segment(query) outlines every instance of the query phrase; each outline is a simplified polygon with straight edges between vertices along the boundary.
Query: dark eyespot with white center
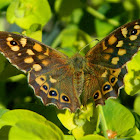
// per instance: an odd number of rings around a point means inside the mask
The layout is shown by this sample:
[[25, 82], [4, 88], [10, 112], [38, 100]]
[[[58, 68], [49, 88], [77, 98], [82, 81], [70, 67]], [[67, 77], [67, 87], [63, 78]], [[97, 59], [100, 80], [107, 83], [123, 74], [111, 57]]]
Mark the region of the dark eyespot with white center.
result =
[[111, 87], [110, 85], [106, 84], [103, 88], [104, 91], [108, 91]]
[[111, 83], [114, 83], [115, 79], [115, 77], [111, 78]]
[[137, 29], [135, 29], [131, 31], [131, 35], [133, 35], [137, 34]]
[[94, 96], [94, 99], [97, 99], [99, 96], [99, 92], [96, 92]]
[[15, 41], [10, 41], [10, 43], [12, 46], [16, 46], [17, 44], [17, 42]]
[[63, 101], [68, 102], [69, 102], [69, 98], [67, 96], [63, 95], [62, 97]]
[[43, 88], [46, 90], [48, 90], [48, 87], [45, 85], [43, 85]]
[[51, 90], [49, 93], [50, 96], [57, 96], [57, 94], [55, 90]]

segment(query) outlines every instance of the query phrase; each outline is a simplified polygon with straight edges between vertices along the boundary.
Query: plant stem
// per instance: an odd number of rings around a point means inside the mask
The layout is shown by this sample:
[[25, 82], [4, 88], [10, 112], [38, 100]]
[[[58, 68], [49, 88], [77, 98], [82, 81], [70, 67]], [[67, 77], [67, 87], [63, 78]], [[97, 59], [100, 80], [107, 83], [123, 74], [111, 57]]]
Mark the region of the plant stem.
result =
[[103, 130], [103, 134], [107, 139], [108, 137], [107, 132], [108, 128], [106, 122], [104, 115], [102, 106], [99, 106], [99, 112], [101, 124], [102, 132]]
[[118, 21], [117, 21], [113, 19], [108, 19], [101, 13], [90, 7], [88, 7], [86, 8], [87, 12], [88, 12], [94, 16], [101, 20], [105, 20], [109, 23], [115, 26], [119, 26], [119, 25]]

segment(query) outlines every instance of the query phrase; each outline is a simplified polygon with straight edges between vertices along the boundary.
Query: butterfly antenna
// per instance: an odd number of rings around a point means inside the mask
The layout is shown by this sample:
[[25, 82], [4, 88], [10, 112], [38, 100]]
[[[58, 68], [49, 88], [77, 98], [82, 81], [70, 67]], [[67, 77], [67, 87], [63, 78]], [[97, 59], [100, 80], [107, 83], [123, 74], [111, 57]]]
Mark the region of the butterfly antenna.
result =
[[85, 48], [91, 44], [91, 43], [95, 41], [100, 41], [97, 39], [93, 39], [92, 41], [82, 48], [81, 49], [79, 52], [79, 53]]

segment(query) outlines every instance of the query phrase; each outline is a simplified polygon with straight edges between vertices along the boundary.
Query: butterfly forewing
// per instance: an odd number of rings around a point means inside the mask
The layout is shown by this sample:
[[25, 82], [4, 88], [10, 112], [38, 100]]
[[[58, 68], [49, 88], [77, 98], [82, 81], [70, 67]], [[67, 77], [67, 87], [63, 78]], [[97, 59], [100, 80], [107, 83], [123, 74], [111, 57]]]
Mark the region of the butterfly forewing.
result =
[[24, 36], [6, 32], [0, 32], [0, 52], [2, 52], [11, 62], [11, 63], [15, 65], [26, 72], [32, 69], [36, 70], [34, 71], [39, 71], [43, 69], [44, 67], [48, 66], [49, 63], [60, 64], [60, 63], [64, 63], [67, 61], [67, 57], [63, 54], [53, 49], [48, 46], [44, 45], [41, 43], [30, 38]]
[[[138, 50], [140, 46], [140, 20], [138, 20], [124, 25], [120, 27], [114, 31], [108, 36], [100, 42], [94, 47], [86, 54], [87, 64], [93, 72], [91, 77], [93, 77], [91, 81], [90, 83], [95, 85], [95, 87], [89, 89], [86, 85], [85, 89], [87, 92], [86, 96], [90, 96], [85, 98], [86, 100], [92, 96], [93, 97], [96, 104], [96, 105], [100, 104], [104, 104], [105, 100], [110, 97], [117, 97], [118, 95], [119, 90], [123, 85], [123, 80], [124, 76], [127, 72], [125, 65], [132, 57]], [[94, 84], [94, 82], [92, 83], [93, 79], [95, 79], [97, 85]]]
[[114, 31], [108, 36], [100, 42], [87, 53], [86, 56], [87, 59], [91, 66], [92, 65], [97, 64], [105, 67], [112, 68], [117, 69], [115, 68], [120, 68], [127, 62], [131, 59], [134, 54], [138, 51], [140, 44], [140, 20], [136, 20], [136, 21], [126, 24], [120, 27]]

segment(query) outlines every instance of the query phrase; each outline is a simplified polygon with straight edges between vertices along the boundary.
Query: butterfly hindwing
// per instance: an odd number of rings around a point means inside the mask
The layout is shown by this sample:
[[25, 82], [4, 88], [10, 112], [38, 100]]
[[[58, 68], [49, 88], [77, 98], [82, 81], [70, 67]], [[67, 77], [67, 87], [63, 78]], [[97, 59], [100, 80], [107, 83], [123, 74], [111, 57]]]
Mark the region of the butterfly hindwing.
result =
[[73, 72], [69, 71], [69, 73], [67, 73], [66, 74], [65, 69], [68, 69], [67, 65], [66, 67], [62, 69], [57, 69], [56, 67], [55, 72], [53, 69], [46, 73], [41, 75], [37, 75], [32, 72], [30, 72], [29, 77], [29, 84], [32, 85], [35, 91], [36, 95], [41, 97], [45, 105], [51, 104], [55, 104], [59, 109], [65, 108], [69, 108], [70, 110], [74, 112], [78, 108], [80, 108], [80, 103], [78, 95], [76, 89], [74, 88], [73, 81]]

